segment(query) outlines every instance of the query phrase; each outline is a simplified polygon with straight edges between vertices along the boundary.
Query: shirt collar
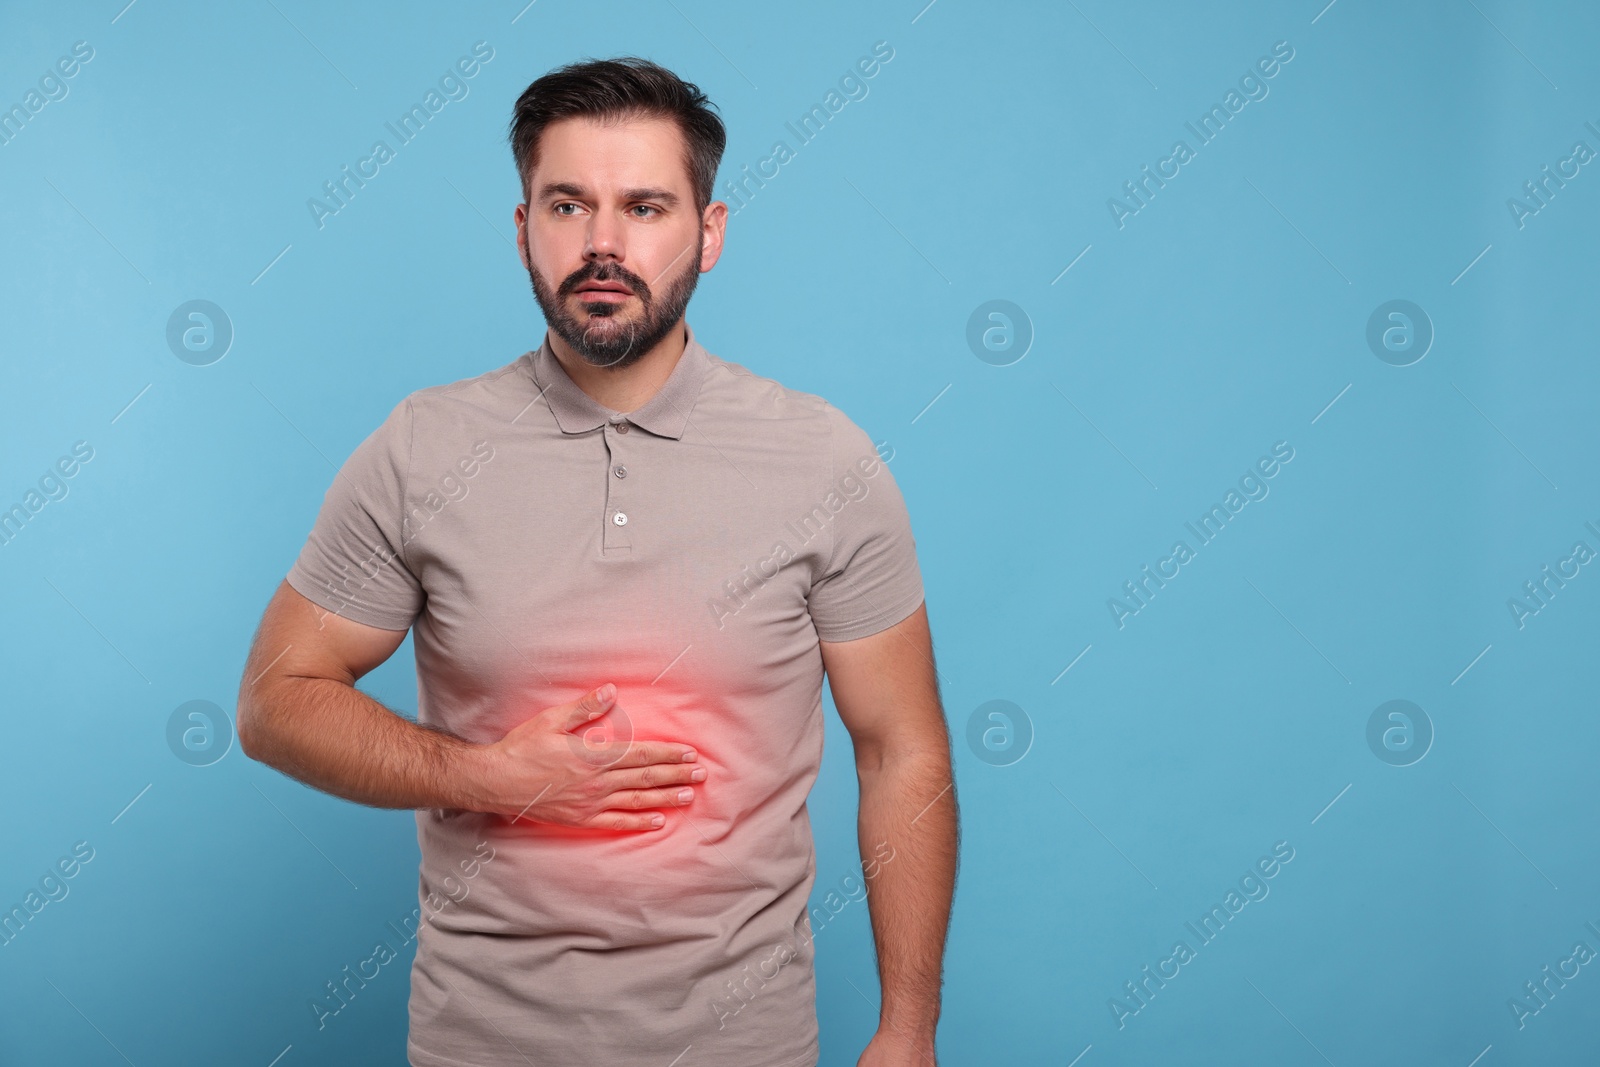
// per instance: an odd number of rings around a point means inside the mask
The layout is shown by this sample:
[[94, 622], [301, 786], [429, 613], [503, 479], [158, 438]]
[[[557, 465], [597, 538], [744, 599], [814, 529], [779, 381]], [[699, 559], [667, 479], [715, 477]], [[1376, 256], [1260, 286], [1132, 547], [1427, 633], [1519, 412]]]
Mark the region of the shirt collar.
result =
[[692, 328], [685, 320], [686, 344], [682, 354], [665, 383], [644, 405], [630, 413], [619, 413], [595, 401], [570, 378], [552, 351], [548, 330], [540, 349], [525, 356], [522, 362], [542, 394], [562, 431], [570, 435], [592, 431], [607, 422], [628, 421], [654, 434], [676, 439], [681, 437], [712, 358], [695, 338]]

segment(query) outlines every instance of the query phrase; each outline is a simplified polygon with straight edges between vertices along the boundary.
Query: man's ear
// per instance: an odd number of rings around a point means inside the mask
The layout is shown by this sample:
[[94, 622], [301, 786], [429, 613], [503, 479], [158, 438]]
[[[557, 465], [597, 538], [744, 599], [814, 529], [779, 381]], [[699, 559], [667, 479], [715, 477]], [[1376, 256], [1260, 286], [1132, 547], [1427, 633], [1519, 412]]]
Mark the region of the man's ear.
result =
[[531, 269], [525, 237], [527, 212], [525, 203], [519, 203], [514, 210], [514, 220], [517, 230], [516, 241], [519, 257], [525, 269]]
[[714, 201], [707, 205], [701, 221], [703, 240], [700, 268], [702, 273], [710, 270], [720, 258], [724, 245], [727, 220], [727, 204], [721, 201]]

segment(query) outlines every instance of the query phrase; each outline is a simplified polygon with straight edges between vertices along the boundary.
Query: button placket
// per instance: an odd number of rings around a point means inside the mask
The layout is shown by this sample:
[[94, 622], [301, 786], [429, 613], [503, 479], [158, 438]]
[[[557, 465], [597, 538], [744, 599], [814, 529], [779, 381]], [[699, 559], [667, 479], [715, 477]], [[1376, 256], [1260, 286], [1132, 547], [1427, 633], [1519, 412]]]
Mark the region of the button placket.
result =
[[608, 457], [605, 470], [606, 492], [606, 508], [603, 523], [602, 545], [606, 549], [630, 549], [632, 543], [627, 529], [632, 518], [625, 480], [628, 470], [625, 460], [628, 422], [614, 419], [606, 425], [605, 441]]

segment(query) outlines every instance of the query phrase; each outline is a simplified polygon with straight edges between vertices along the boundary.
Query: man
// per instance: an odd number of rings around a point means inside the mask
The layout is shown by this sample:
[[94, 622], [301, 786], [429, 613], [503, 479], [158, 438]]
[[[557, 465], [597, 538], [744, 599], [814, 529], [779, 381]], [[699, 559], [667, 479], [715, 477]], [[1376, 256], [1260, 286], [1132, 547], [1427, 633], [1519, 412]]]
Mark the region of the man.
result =
[[[594, 1064], [617, 1067], [802, 1067], [819, 1058], [808, 895], [816, 875], [806, 798], [820, 767], [824, 671], [854, 745], [860, 788], [859, 834], [883, 996], [878, 1029], [858, 1062], [865, 1067], [933, 1065], [943, 951], [956, 867], [956, 800], [918, 563], [902, 496], [866, 434], [834, 407], [707, 353], [683, 317], [699, 275], [717, 263], [728, 209], [710, 196], [726, 133], [701, 91], [653, 63], [631, 58], [569, 65], [534, 82], [518, 101], [510, 135], [526, 201], [514, 210], [520, 254], [549, 328], [541, 348], [485, 375], [411, 393], [353, 453], [330, 489], [307, 543], [265, 612], [241, 685], [237, 725], [245, 753], [321, 789], [367, 805], [418, 809], [422, 913], [410, 998], [409, 1059], [419, 1067]], [[419, 721], [399, 717], [353, 687], [415, 628]]]

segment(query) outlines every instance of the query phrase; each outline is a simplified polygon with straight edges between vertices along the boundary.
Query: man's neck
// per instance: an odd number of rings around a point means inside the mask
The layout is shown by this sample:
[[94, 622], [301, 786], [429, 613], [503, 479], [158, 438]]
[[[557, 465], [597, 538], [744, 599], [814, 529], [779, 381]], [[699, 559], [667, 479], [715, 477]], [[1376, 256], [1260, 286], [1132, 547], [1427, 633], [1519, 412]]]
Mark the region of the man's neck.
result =
[[675, 329], [637, 360], [624, 367], [598, 367], [590, 364], [568, 346], [566, 342], [547, 330], [547, 339], [556, 358], [571, 380], [590, 398], [613, 411], [630, 412], [638, 409], [657, 393], [670, 376], [686, 347], [687, 335], [681, 319]]

